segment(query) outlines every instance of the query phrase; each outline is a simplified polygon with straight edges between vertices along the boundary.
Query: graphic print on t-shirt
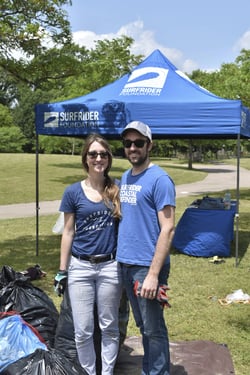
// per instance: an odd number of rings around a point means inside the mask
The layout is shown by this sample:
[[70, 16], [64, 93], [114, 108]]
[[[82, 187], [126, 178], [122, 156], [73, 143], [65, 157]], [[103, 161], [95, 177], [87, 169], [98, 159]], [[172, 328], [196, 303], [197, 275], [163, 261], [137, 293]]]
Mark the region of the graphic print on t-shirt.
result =
[[120, 199], [121, 203], [127, 203], [132, 205], [136, 205], [137, 203], [137, 193], [141, 191], [142, 187], [141, 185], [131, 184], [122, 184], [120, 190]]

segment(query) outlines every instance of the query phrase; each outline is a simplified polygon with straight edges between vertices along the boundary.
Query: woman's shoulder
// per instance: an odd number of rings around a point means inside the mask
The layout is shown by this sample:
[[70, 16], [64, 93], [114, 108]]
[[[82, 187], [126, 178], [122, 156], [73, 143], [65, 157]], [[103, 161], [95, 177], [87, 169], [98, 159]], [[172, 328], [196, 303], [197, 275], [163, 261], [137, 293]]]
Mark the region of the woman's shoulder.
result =
[[65, 192], [76, 192], [81, 189], [81, 182], [79, 181], [77, 182], [76, 182], [66, 187]]

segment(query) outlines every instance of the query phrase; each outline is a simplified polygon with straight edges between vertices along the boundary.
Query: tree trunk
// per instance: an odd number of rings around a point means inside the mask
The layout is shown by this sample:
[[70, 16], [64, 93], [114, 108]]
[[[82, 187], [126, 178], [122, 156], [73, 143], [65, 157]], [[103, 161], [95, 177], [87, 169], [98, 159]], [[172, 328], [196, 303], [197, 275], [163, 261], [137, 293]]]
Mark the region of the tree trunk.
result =
[[189, 140], [189, 144], [188, 159], [188, 169], [190, 170], [192, 169], [193, 155], [193, 149], [192, 140]]

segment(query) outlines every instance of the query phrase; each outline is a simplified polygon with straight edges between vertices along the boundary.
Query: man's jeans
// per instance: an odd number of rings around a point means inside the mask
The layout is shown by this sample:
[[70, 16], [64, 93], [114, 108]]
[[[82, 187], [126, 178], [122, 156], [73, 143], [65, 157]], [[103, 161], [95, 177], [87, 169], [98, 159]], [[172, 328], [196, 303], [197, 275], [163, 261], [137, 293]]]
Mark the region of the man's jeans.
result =
[[[122, 264], [122, 275], [125, 288], [126, 286], [127, 293], [133, 312], [135, 321], [141, 332], [142, 336], [144, 351], [142, 375], [169, 375], [170, 364], [169, 345], [168, 333], [163, 314], [163, 308], [157, 300], [151, 300], [135, 296], [133, 291], [134, 283], [138, 279], [142, 284], [150, 268], [142, 266], [130, 266]], [[169, 264], [163, 267], [159, 276], [159, 284], [166, 284], [169, 272]]]
[[71, 257], [68, 273], [68, 287], [72, 309], [73, 318], [75, 333], [75, 338], [76, 346], [80, 363], [87, 373], [92, 375], [96, 374], [96, 370], [95, 366], [96, 360], [93, 337], [94, 333], [94, 307], [96, 303], [99, 326], [102, 333], [101, 345], [102, 357], [102, 375], [111, 375], [113, 372], [119, 348], [119, 338], [118, 315], [119, 305], [121, 293], [121, 274], [119, 264], [114, 260], [97, 264], [93, 264], [88, 261], [84, 261]]

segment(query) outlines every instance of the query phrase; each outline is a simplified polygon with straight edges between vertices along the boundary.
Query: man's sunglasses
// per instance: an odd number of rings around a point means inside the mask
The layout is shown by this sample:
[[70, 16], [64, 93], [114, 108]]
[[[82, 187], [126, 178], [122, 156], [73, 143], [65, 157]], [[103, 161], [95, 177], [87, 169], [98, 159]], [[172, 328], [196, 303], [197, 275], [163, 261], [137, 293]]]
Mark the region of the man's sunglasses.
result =
[[130, 148], [132, 145], [133, 144], [138, 148], [143, 148], [146, 142], [147, 144], [148, 142], [147, 140], [137, 139], [133, 141], [128, 139], [124, 139], [123, 142], [123, 146], [126, 148]]
[[92, 159], [96, 159], [99, 155], [101, 159], [107, 159], [109, 155], [110, 154], [106, 151], [101, 152], [93, 151], [89, 151], [88, 153], [87, 151], [87, 155]]

